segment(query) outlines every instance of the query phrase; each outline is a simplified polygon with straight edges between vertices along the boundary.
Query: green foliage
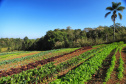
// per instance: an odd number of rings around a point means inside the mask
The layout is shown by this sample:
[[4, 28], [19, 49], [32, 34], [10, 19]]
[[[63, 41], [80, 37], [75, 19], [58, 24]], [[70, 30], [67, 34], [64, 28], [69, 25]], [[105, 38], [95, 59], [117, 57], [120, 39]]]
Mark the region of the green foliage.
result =
[[[36, 69], [32, 69], [25, 71], [21, 72], [21, 73], [6, 77], [1, 77], [0, 79], [0, 83], [5, 83], [6, 80], [6, 83], [18, 83], [16, 82], [20, 83], [24, 83], [23, 82], [27, 83], [44, 82], [42, 83], [46, 82], [45, 83], [48, 81], [44, 78], [48, 77], [49, 77], [49, 78], [53, 76], [53, 77], [57, 78], [58, 77], [54, 74], [56, 74], [60, 71], [67, 69], [71, 66], [75, 66], [80, 63], [84, 62], [84, 63], [80, 65], [80, 66], [75, 69], [68, 72], [65, 76], [66, 77], [63, 77], [52, 82], [51, 84], [64, 83], [72, 84], [76, 83], [77, 84], [77, 83], [81, 84], [82, 82], [82, 84], [88, 80], [91, 79], [92, 74], [94, 74], [99, 67], [101, 67], [103, 61], [110, 53], [113, 49], [119, 47], [117, 46], [121, 44], [122, 43], [112, 43], [114, 44], [105, 45], [96, 49], [91, 50], [84, 53], [76, 57], [73, 57], [73, 58], [62, 63], [56, 66], [55, 66], [53, 62], [46, 64], [40, 67], [34, 68]], [[86, 61], [84, 60], [88, 59], [89, 57], [90, 59]], [[115, 60], [114, 56], [112, 59]], [[91, 56], [93, 58], [90, 58]], [[112, 65], [114, 63], [113, 61]], [[45, 79], [44, 81], [42, 80]]]
[[116, 49], [115, 53], [112, 58], [110, 67], [109, 68], [107, 71], [106, 76], [104, 80], [106, 83], [110, 78], [110, 76], [112, 72], [113, 71], [115, 66], [116, 56], [115, 56], [118, 50], [119, 50], [120, 56], [120, 57], [119, 61], [120, 59], [119, 63], [120, 63], [118, 68], [119, 74], [118, 72], [118, 77], [120, 80], [123, 76], [123, 72], [124, 68], [123, 65], [124, 63], [121, 57], [121, 51], [124, 46], [126, 46], [124, 43], [124, 41], [123, 43], [122, 41], [118, 43], [119, 45]]
[[106, 83], [110, 78], [111, 72], [114, 70], [116, 58], [115, 54], [117, 53], [118, 49], [117, 47], [115, 53], [112, 57], [111, 64], [108, 70], [107, 71], [106, 76], [104, 80]]
[[[15, 83], [20, 82], [18, 83], [24, 82], [28, 83], [32, 82], [32, 83], [36, 82], [41, 81], [45, 82], [47, 80], [43, 81], [44, 78], [48, 76], [49, 77], [55, 76], [54, 77], [56, 76], [54, 75], [58, 73], [58, 71], [61, 71], [70, 67], [71, 66], [75, 65], [81, 62], [83, 62], [87, 59], [93, 55], [98, 53], [98, 52], [102, 50], [103, 47], [100, 48], [91, 50], [92, 51], [88, 51], [76, 57], [72, 58], [72, 59], [62, 63], [56, 66], [52, 64], [54, 64], [53, 62], [49, 63], [37, 68], [28, 70], [26, 71], [24, 71], [18, 74], [15, 74], [10, 77], [11, 76], [5, 77], [0, 78], [0, 82], [1, 80], [0, 84], [1, 83], [5, 81], [4, 80], [8, 83], [9, 83], [11, 79], [11, 82]], [[5, 79], [9, 78], [8, 79], [8, 80]]]
[[22, 61], [27, 59], [34, 58], [45, 55], [45, 54], [56, 51], [59, 49], [56, 50], [52, 50], [43, 52], [37, 54], [24, 57], [20, 58], [17, 58], [9, 60], [5, 60], [0, 62], [0, 65], [7, 64], [15, 62]]
[[123, 77], [124, 68], [124, 64], [123, 60], [121, 56], [121, 51], [124, 46], [126, 46], [126, 44], [122, 44], [124, 45], [120, 46], [119, 52], [120, 54], [119, 62], [118, 73], [118, 77], [120, 81]]
[[[7, 51], [22, 50], [30, 50], [28, 51], [35, 50], [48, 50], [52, 49], [67, 48], [79, 47], [86, 46], [90, 46], [100, 44], [107, 42], [112, 42], [113, 40], [112, 38], [113, 34], [113, 30], [114, 26], [113, 25], [109, 27], [105, 26], [100, 26], [94, 29], [90, 28], [85, 28], [84, 30], [78, 29], [73, 30], [68, 27], [67, 29], [58, 29], [47, 31], [46, 35], [40, 38], [34, 39], [30, 39], [27, 37], [23, 38], [25, 39], [15, 38], [17, 39], [9, 38], [1, 38], [0, 41], [0, 47], [3, 48], [8, 48]], [[116, 26], [115, 33], [115, 39], [117, 40], [126, 39], [126, 28], [125, 26], [121, 26], [120, 23], [115, 23], [115, 28]]]
[[113, 43], [113, 44], [106, 46], [104, 46], [103, 51], [96, 54], [90, 59], [85, 62], [81, 65], [75, 69], [68, 72], [65, 76], [65, 77], [60, 78], [55, 80], [56, 81], [54, 81], [49, 84], [57, 84], [58, 81], [60, 84], [64, 83], [67, 84], [65, 83], [70, 84], [74, 84], [74, 83], [78, 84], [79, 83], [80, 84], [85, 82], [89, 80], [90, 78], [91, 80], [92, 74], [93, 74], [97, 71], [95, 70], [98, 70], [99, 67], [101, 67], [103, 60], [109, 55], [112, 50], [118, 46], [118, 43]]
[[102, 44], [98, 45], [92, 46], [93, 48], [96, 47], [104, 46], [106, 44]]

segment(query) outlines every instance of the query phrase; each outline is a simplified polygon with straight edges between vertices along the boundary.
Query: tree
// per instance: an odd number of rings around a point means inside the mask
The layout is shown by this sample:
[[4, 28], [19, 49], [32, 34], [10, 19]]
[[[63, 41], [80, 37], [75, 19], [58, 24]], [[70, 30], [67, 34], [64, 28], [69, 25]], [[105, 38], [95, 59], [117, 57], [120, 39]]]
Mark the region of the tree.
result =
[[29, 40], [27, 36], [26, 37], [25, 35], [24, 40], [22, 48], [25, 50], [29, 48], [28, 47]]
[[85, 33], [86, 32], [90, 32], [89, 31], [94, 29], [91, 28], [84, 28]]
[[[120, 28], [122, 25], [119, 23], [115, 23], [115, 28]], [[114, 28], [114, 25], [109, 26], [112, 28]]]
[[71, 26], [68, 26], [66, 30], [70, 30], [71, 28]]
[[[111, 18], [114, 23], [113, 37], [113, 40], [115, 40], [115, 20], [117, 16], [116, 12], [118, 11], [122, 11], [126, 8], [122, 6], [120, 6], [121, 4], [121, 2], [118, 3], [112, 2], [112, 7], [107, 7], [106, 10], [110, 10], [110, 12], [106, 13], [105, 16], [106, 18], [112, 11], [113, 13], [111, 17]], [[121, 20], [122, 18], [122, 17], [121, 13], [118, 13], [118, 14], [120, 18]]]

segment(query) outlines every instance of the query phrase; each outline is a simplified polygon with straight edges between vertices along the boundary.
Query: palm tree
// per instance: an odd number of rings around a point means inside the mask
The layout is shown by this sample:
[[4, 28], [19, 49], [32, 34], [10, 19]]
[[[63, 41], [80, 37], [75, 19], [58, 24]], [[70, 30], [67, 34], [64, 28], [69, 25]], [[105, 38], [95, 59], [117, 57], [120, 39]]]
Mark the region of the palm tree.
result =
[[[112, 2], [112, 7], [107, 7], [106, 10], [110, 10], [110, 12], [106, 13], [105, 16], [106, 18], [112, 11], [113, 13], [111, 17], [111, 18], [114, 23], [113, 37], [113, 40], [115, 40], [115, 20], [117, 16], [116, 12], [118, 11], [122, 11], [126, 8], [122, 6], [120, 6], [121, 4], [121, 2], [118, 3]], [[118, 13], [120, 19], [122, 19], [122, 17], [121, 13]]]

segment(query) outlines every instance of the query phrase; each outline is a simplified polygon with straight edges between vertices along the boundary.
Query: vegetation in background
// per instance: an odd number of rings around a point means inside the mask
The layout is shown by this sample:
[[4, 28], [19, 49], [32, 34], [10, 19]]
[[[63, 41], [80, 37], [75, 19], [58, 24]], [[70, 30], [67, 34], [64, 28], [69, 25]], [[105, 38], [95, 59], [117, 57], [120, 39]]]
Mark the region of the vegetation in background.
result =
[[[49, 30], [44, 37], [43, 37], [36, 39], [30, 39], [27, 37], [23, 38], [25, 39], [15, 38], [17, 39], [11, 38], [1, 38], [0, 41], [0, 51], [1, 51], [5, 48], [7, 48], [7, 51], [22, 50], [30, 50], [28, 51], [35, 50], [46, 50], [62, 48], [71, 48], [75, 47], [90, 46], [104, 43], [108, 42], [112, 42], [113, 40], [113, 30], [114, 26], [112, 24], [110, 27], [104, 26], [100, 26], [94, 29], [90, 28], [85, 28], [84, 30], [78, 29], [73, 30], [69, 25], [67, 28], [68, 29], [61, 29]], [[115, 26], [116, 27], [115, 32], [115, 41], [122, 40], [126, 39], [126, 27], [121, 25], [120, 23], [116, 23]]]

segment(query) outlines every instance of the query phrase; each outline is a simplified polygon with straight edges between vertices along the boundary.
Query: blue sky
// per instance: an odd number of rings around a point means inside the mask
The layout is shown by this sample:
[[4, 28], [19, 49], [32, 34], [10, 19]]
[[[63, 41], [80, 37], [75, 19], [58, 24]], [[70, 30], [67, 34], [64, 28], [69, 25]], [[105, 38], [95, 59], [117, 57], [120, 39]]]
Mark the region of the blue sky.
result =
[[[67, 26], [71, 26], [73, 30], [74, 29], [78, 29], [78, 28], [82, 30], [87, 27], [95, 28], [101, 25], [102, 26], [109, 26], [113, 24], [112, 19], [111, 21], [111, 16], [110, 14], [107, 18], [103, 17], [106, 15], [104, 14], [110, 11], [104, 9], [107, 8], [105, 7], [111, 6], [113, 1], [116, 2], [121, 2], [123, 7], [124, 5], [126, 8], [126, 3], [121, 0], [3, 0], [3, 1], [0, 7], [0, 38], [23, 38], [26, 36], [31, 39], [39, 38], [45, 35], [47, 31], [56, 29], [57, 28], [62, 29], [66, 29]], [[117, 16], [116, 22], [120, 23], [124, 26], [126, 26], [126, 10], [122, 11], [124, 12], [119, 12], [123, 15], [123, 19], [121, 21]]]

